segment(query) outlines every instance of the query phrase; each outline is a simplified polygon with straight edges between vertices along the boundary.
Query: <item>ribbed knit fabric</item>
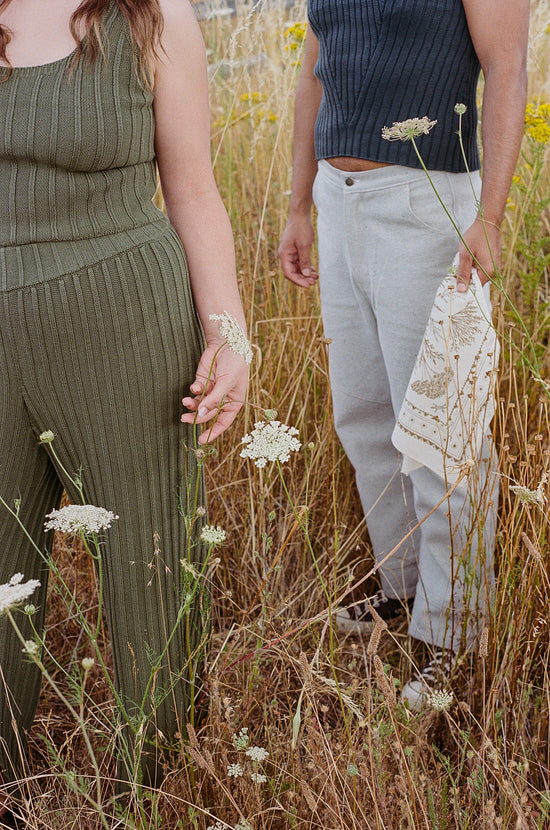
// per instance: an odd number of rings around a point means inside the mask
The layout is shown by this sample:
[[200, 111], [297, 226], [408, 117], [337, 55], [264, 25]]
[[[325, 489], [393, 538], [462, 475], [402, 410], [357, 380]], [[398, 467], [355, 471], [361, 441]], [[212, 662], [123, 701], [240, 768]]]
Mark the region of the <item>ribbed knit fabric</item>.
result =
[[428, 169], [462, 173], [466, 168], [457, 135], [459, 120], [453, 109], [456, 103], [465, 103], [468, 109], [462, 119], [462, 136], [469, 170], [478, 169], [476, 90], [480, 67], [469, 32], [462, 0], [308, 0], [308, 16], [312, 29], [319, 41], [319, 56], [315, 71], [323, 85], [323, 94], [315, 129], [316, 158], [347, 156], [415, 167], [421, 166], [411, 142], [382, 140], [382, 128], [410, 118], [426, 116], [438, 122], [431, 133], [418, 139], [417, 145]]
[[[87, 500], [118, 514], [101, 547], [105, 578], [104, 595], [114, 658], [116, 684], [136, 730], [143, 710], [148, 734], [164, 746], [188, 723], [189, 677], [199, 670], [206, 632], [207, 592], [198, 593], [187, 616], [178, 617], [185, 592], [180, 560], [187, 557], [186, 523], [177, 506], [186, 504], [186, 483], [204, 504], [203, 480], [197, 476], [192, 429], [180, 423], [181, 399], [192, 381], [203, 344], [180, 240], [150, 200], [155, 190], [154, 131], [151, 94], [139, 86], [124, 19], [113, 3], [106, 20], [107, 64], [79, 62], [70, 75], [72, 56], [45, 66], [15, 69], [0, 88], [0, 280], [0, 495], [10, 504], [21, 498], [21, 518], [39, 547], [45, 549], [44, 515], [58, 505], [65, 477], [56, 470], [38, 435], [46, 429], [55, 432], [55, 448], [65, 469], [72, 472], [81, 469]], [[19, 774], [22, 748], [36, 708], [40, 676], [21, 652], [21, 645], [4, 617], [0, 621], [0, 767], [6, 780]], [[41, 609], [35, 621], [40, 631], [46, 599], [47, 568], [15, 521], [4, 511], [0, 518], [0, 584], [17, 572], [43, 582], [31, 601]], [[155, 746], [150, 744], [138, 765], [146, 781], [158, 783], [161, 767]], [[161, 654], [174, 627], [176, 632], [150, 689], [151, 658]], [[200, 571], [205, 546], [191, 539], [191, 559]], [[26, 637], [30, 633], [23, 614], [15, 612]], [[125, 728], [131, 754], [135, 752], [131, 728]], [[130, 775], [123, 760], [119, 763], [119, 777]], [[155, 533], [160, 553], [155, 556]]]

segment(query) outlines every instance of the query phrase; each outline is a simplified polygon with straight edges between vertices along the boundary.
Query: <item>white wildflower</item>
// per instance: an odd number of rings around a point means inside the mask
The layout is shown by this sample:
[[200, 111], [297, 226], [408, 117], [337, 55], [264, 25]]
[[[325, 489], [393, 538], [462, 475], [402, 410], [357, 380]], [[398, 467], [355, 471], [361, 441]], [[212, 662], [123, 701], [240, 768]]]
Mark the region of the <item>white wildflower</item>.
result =
[[461, 103], [456, 103], [454, 108], [454, 112], [459, 115], [463, 115], [466, 111], [467, 110], [467, 106], [465, 104]]
[[289, 460], [291, 451], [298, 451], [302, 444], [295, 436], [299, 434], [297, 429], [274, 420], [269, 422], [261, 421], [256, 423], [251, 433], [244, 436], [240, 442], [247, 445], [241, 452], [241, 457], [247, 457], [255, 460], [255, 465], [259, 468], [265, 467], [268, 461], [276, 461], [285, 462]]
[[222, 336], [231, 350], [238, 355], [242, 356], [247, 364], [250, 364], [253, 356], [250, 344], [243, 329], [237, 321], [225, 310], [222, 315], [214, 314], [209, 315], [209, 319], [219, 323], [219, 329]]
[[391, 141], [396, 140], [407, 141], [419, 136], [428, 134], [433, 127], [438, 122], [435, 120], [430, 120], [427, 116], [411, 118], [401, 122], [394, 122], [391, 127], [384, 126], [382, 129], [382, 138]]
[[206, 830], [230, 830], [229, 825], [225, 824], [219, 820], [213, 825], [209, 825]]
[[23, 650], [24, 653], [32, 657], [37, 656], [41, 647], [35, 641], [31, 640], [26, 640]]
[[221, 545], [226, 539], [226, 532], [219, 526], [215, 527], [210, 525], [205, 525], [202, 530], [200, 536], [201, 541], [214, 546]]
[[245, 819], [242, 819], [235, 825], [234, 830], [253, 830], [253, 826]]
[[430, 707], [437, 712], [444, 712], [450, 709], [454, 701], [453, 695], [450, 691], [440, 690], [435, 690], [430, 693], [427, 698], [427, 702]]
[[230, 763], [227, 768], [227, 773], [228, 777], [240, 777], [243, 775], [243, 771], [242, 766], [238, 763]]
[[38, 609], [35, 605], [31, 603], [24, 606], [24, 613], [30, 616], [34, 615]]
[[52, 443], [55, 437], [54, 433], [50, 430], [49, 430], [42, 432], [39, 437], [40, 444], [41, 443]]
[[95, 663], [95, 662], [94, 658], [88, 657], [82, 659], [81, 663], [83, 670], [87, 672], [91, 670]]
[[257, 784], [267, 783], [267, 776], [263, 774], [255, 772], [253, 773], [252, 773], [250, 777], [253, 782]]
[[245, 754], [253, 760], [257, 762], [261, 762], [268, 758], [269, 754], [265, 748], [257, 746], [253, 746], [246, 750]]
[[36, 579], [32, 579], [25, 583], [22, 582], [24, 574], [18, 573], [11, 577], [7, 584], [0, 585], [0, 614], [19, 604], [31, 596], [32, 593], [40, 586], [40, 582]]
[[544, 490], [548, 477], [547, 473], [544, 473], [539, 484], [535, 490], [531, 490], [521, 485], [511, 485], [510, 490], [517, 494], [518, 497], [522, 503], [531, 504], [536, 504], [542, 508], [546, 504], [547, 500]]
[[206, 515], [206, 509], [203, 505], [199, 505], [196, 509], [195, 513], [197, 517], [202, 517]]
[[244, 750], [249, 745], [250, 739], [248, 735], [248, 727], [242, 727], [238, 734], [233, 734], [233, 743], [235, 747], [239, 750]]
[[45, 530], [57, 530], [63, 533], [74, 535], [78, 533], [97, 533], [110, 527], [112, 521], [117, 520], [118, 516], [104, 508], [91, 505], [68, 505], [45, 515], [49, 521], [44, 524]]

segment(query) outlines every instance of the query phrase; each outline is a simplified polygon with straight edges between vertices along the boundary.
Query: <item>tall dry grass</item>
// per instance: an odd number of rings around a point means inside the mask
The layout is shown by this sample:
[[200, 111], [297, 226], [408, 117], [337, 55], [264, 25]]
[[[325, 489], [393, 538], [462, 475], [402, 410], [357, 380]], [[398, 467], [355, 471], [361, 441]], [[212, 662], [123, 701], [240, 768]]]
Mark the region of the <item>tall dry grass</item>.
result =
[[[238, 19], [214, 19], [203, 24], [210, 60], [214, 158], [217, 178], [235, 229], [240, 281], [255, 353], [248, 406], [235, 429], [218, 443], [218, 455], [207, 463], [211, 520], [227, 529], [228, 539], [215, 574], [213, 641], [205, 681], [210, 703], [209, 718], [181, 749], [180, 766], [168, 770], [163, 792], [135, 793], [129, 814], [112, 818], [112, 827], [191, 828], [250, 826], [257, 830], [321, 828], [344, 830], [449, 830], [538, 829], [550, 827], [549, 669], [550, 585], [547, 488], [543, 483], [538, 503], [533, 496], [548, 470], [550, 457], [548, 380], [550, 316], [550, 223], [546, 147], [526, 139], [507, 215], [503, 283], [509, 302], [495, 292], [497, 326], [503, 347], [498, 410], [494, 425], [502, 472], [495, 611], [476, 651], [464, 659], [453, 680], [454, 705], [447, 711], [413, 716], [396, 701], [396, 691], [423, 653], [402, 628], [377, 631], [370, 642], [336, 635], [324, 618], [306, 625], [353, 580], [358, 580], [371, 566], [368, 538], [349, 466], [333, 431], [327, 373], [327, 345], [323, 339], [317, 291], [302, 291], [282, 280], [275, 254], [286, 218], [291, 172], [292, 95], [299, 69], [299, 29], [288, 32], [289, 25], [306, 20], [304, 8], [270, 4], [254, 15], [244, 2]], [[99, 828], [98, 816], [74, 791], [51, 746], [82, 776], [90, 773], [82, 759], [82, 740], [57, 699], [46, 689], [33, 733], [26, 810], [29, 828]], [[275, 470], [258, 470], [239, 456], [239, 441], [264, 408], [276, 408], [282, 421], [297, 426], [306, 449], [285, 465], [282, 472], [294, 509]], [[548, 100], [549, 4], [533, 3], [530, 98]], [[53, 590], [48, 626], [52, 648], [65, 666], [80, 658], [80, 635]], [[57, 544], [61, 570], [93, 612], [93, 569], [81, 551]], [[104, 724], [90, 718], [90, 731], [100, 756], [106, 783], [114, 773]], [[233, 740], [245, 728], [253, 745], [265, 747], [270, 757], [256, 765]], [[108, 713], [113, 706], [99, 672], [90, 674], [89, 691]], [[244, 775], [228, 776], [228, 765], [239, 763]], [[254, 783], [251, 772], [266, 775], [266, 783]], [[313, 551], [305, 542], [305, 522]], [[533, 361], [541, 378], [533, 378]]]

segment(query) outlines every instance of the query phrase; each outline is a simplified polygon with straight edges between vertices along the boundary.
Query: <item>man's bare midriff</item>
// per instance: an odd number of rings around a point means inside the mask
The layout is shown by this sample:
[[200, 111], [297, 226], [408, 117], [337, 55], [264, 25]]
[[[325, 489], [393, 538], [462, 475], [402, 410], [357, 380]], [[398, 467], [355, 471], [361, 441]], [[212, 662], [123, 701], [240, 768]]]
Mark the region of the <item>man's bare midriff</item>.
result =
[[374, 169], [391, 165], [384, 163], [363, 159], [351, 157], [332, 157], [325, 160], [339, 170], [346, 172], [357, 172]]

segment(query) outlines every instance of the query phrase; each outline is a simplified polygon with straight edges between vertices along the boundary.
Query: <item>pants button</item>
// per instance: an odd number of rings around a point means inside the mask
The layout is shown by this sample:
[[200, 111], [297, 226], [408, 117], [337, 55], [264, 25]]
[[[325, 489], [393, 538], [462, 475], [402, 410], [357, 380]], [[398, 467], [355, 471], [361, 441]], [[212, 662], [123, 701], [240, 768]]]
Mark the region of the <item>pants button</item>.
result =
[[345, 184], [348, 186], [352, 186], [355, 183], [353, 178], [349, 177], [348, 176], [345, 180]]

